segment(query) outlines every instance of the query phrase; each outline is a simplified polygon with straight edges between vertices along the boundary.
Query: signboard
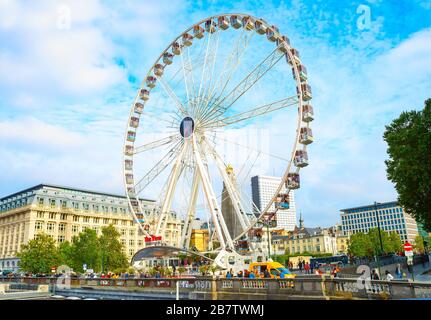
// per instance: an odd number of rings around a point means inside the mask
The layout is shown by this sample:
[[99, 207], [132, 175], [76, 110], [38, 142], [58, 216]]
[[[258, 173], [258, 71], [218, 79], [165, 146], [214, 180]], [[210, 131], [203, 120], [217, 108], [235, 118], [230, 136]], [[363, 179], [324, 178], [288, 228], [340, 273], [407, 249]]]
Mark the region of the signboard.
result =
[[160, 241], [162, 240], [162, 236], [158, 236], [152, 235], [149, 237], [145, 237], [145, 242], [149, 242]]
[[404, 245], [404, 251], [406, 252], [413, 251], [413, 249], [412, 245], [408, 242], [407, 241]]

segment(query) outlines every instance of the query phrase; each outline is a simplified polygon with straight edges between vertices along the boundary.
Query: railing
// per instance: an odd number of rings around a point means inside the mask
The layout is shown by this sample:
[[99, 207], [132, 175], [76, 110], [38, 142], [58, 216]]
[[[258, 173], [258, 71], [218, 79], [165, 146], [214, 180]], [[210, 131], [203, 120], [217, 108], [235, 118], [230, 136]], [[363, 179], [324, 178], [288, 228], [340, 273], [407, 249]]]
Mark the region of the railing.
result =
[[[84, 289], [89, 288], [101, 290], [108, 289], [126, 292], [130, 290], [137, 292], [174, 292], [178, 290], [189, 299], [244, 299], [264, 297], [268, 299], [322, 298], [365, 299], [398, 299], [421, 298], [431, 298], [431, 283], [400, 281], [376, 281], [368, 279], [352, 278], [338, 278], [313, 276], [290, 279], [253, 279], [245, 278], [219, 279], [208, 277], [199, 277], [187, 279], [181, 278], [161, 278], [115, 279], [97, 278], [93, 279], [79, 278], [70, 278], [69, 284], [71, 289]], [[52, 287], [56, 284], [62, 284], [64, 279], [54, 278], [36, 278], [22, 277], [18, 278], [0, 277], [0, 283], [10, 283], [31, 285], [42, 284], [48, 284]]]

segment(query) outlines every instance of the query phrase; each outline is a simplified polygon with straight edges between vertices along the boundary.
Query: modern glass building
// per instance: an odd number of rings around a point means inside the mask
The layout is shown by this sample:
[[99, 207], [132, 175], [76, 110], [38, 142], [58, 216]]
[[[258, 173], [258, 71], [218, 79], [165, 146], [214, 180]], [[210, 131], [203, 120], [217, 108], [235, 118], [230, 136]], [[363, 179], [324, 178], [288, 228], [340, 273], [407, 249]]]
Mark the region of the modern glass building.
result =
[[416, 221], [395, 201], [392, 202], [380, 203], [376, 205], [372, 204], [363, 206], [345, 209], [340, 210], [341, 214], [342, 228], [343, 234], [349, 236], [358, 232], [362, 232], [367, 233], [372, 228], [377, 228], [377, 214], [381, 230], [388, 232], [395, 231], [400, 235], [402, 241], [414, 242], [415, 237], [418, 235], [418, 227]]
[[[251, 178], [252, 200], [257, 207], [260, 211], [264, 210], [266, 206], [272, 198], [281, 182], [281, 177], [263, 176], [255, 176]], [[296, 223], [296, 211], [294, 195], [294, 191], [293, 190], [289, 192], [289, 209], [278, 209], [277, 214], [277, 229], [284, 229], [287, 231], [293, 231], [295, 227]], [[286, 192], [286, 188], [282, 188], [281, 192]], [[272, 208], [275, 212], [275, 207], [273, 203]]]

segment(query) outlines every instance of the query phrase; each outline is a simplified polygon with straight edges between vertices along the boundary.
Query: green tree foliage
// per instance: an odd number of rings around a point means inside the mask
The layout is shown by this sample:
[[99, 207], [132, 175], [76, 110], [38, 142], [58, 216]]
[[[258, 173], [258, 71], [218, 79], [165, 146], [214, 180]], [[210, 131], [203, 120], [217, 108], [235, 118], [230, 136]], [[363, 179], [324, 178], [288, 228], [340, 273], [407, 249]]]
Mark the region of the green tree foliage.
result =
[[126, 256], [123, 252], [123, 246], [119, 239], [120, 235], [116, 228], [111, 225], [102, 228], [102, 234], [99, 239], [99, 243], [101, 259], [101, 267], [102, 271], [110, 271], [118, 269], [123, 269], [127, 268], [129, 264]]
[[387, 176], [394, 184], [399, 196], [398, 201], [405, 209], [410, 214], [418, 221], [422, 223], [426, 230], [431, 230], [431, 119], [431, 98], [425, 102], [425, 107], [423, 111], [416, 111], [404, 112], [387, 127], [384, 134], [384, 138], [388, 145], [388, 152], [390, 159], [385, 162], [387, 166]]
[[22, 246], [22, 250], [17, 254], [20, 259], [20, 269], [27, 272], [36, 273], [43, 273], [47, 274], [51, 273], [51, 267], [55, 267], [59, 265], [61, 260], [55, 245], [55, 241], [49, 236], [45, 234], [39, 234], [34, 239], [29, 241], [28, 244]]
[[350, 238], [349, 254], [359, 257], [370, 257], [376, 255], [386, 254], [393, 253], [397, 253], [403, 250], [403, 245], [400, 237], [398, 233], [394, 232], [389, 233], [385, 231], [381, 230], [380, 234], [382, 240], [383, 252], [381, 251], [381, 247], [379, 235], [378, 228], [371, 228], [367, 234], [360, 232], [352, 235]]
[[350, 245], [348, 250], [349, 254], [354, 256], [361, 257], [369, 257], [373, 256], [374, 253], [373, 244], [370, 238], [367, 234], [360, 232], [359, 232], [352, 235], [351, 234], [350, 241]]
[[61, 264], [69, 266], [72, 266], [73, 264], [73, 248], [70, 242], [66, 241], [65, 241], [58, 246], [58, 248]]
[[419, 235], [418, 234], [415, 238], [414, 245], [413, 244], [415, 251], [416, 251], [420, 253], [424, 253], [424, 246], [423, 237]]
[[83, 265], [86, 264], [88, 269], [92, 269], [96, 272], [100, 271], [101, 262], [101, 258], [99, 240], [96, 231], [92, 229], [87, 228], [77, 236], [74, 236], [73, 238], [71, 266], [75, 272], [84, 272]]

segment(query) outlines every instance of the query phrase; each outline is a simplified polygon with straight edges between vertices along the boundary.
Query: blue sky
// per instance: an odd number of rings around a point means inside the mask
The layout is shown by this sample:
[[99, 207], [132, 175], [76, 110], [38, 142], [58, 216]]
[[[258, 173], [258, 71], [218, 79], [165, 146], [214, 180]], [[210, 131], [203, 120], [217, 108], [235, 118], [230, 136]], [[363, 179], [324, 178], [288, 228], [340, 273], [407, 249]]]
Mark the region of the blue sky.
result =
[[[5, 195], [41, 182], [45, 182], [122, 193], [121, 148], [129, 108], [137, 88], [155, 59], [174, 37], [194, 22], [214, 14], [236, 12], [248, 13], [278, 26], [300, 51], [313, 88], [316, 119], [312, 127], [317, 140], [309, 149], [311, 165], [303, 171], [302, 187], [296, 194], [297, 206], [309, 225], [330, 225], [339, 221], [339, 209], [378, 201], [390, 201], [396, 199], [396, 194], [385, 173], [386, 146], [382, 138], [384, 126], [403, 111], [422, 108], [424, 100], [431, 97], [431, 2], [422, 0], [352, 1], [236, 1], [232, 3], [223, 1], [39, 1], [35, 2], [0, 0], [0, 195]], [[60, 19], [65, 12], [70, 12], [70, 29]], [[370, 12], [370, 23], [362, 19], [364, 12]]]

